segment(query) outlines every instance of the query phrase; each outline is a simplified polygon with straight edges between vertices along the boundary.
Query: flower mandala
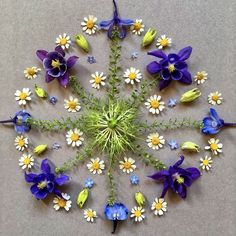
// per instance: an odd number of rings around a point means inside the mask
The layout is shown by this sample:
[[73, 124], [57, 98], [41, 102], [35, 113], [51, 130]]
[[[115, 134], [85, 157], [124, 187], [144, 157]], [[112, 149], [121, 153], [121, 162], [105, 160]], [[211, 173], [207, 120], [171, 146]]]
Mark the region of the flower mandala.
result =
[[[166, 87], [178, 81], [178, 86], [192, 84], [192, 75], [187, 63], [192, 53], [192, 47], [188, 46], [176, 52], [167, 53], [163, 51], [172, 45], [172, 39], [164, 35], [159, 35], [156, 43], [157, 49], [146, 53], [157, 58], [145, 65], [150, 78], [146, 76], [140, 69], [132, 67], [122, 69], [120, 64], [122, 43], [126, 36], [128, 30], [132, 31], [129, 37], [142, 37], [141, 44], [143, 48], [153, 43], [157, 34], [156, 30], [151, 28], [146, 30], [147, 25], [140, 19], [122, 19], [119, 15], [116, 1], [113, 0], [114, 10], [112, 19], [99, 22], [96, 16], [90, 15], [84, 18], [81, 24], [81, 33], [76, 35], [74, 41], [66, 32], [56, 37], [56, 48], [48, 51], [42, 50], [37, 50], [36, 55], [41, 63], [41, 68], [28, 66], [24, 71], [25, 79], [36, 80], [41, 74], [45, 75], [45, 82], [49, 83], [55, 79], [65, 89], [71, 90], [73, 94], [64, 100], [64, 107], [68, 112], [68, 118], [63, 118], [59, 120], [40, 120], [24, 110], [33, 99], [45, 100], [55, 105], [58, 99], [54, 96], [36, 85], [34, 91], [37, 97], [33, 96], [33, 89], [27, 88], [16, 89], [15, 100], [24, 109], [16, 112], [15, 116], [7, 120], [0, 121], [1, 124], [11, 123], [18, 134], [15, 139], [15, 148], [22, 153], [18, 163], [24, 173], [25, 181], [30, 184], [30, 191], [36, 199], [41, 200], [53, 195], [52, 205], [56, 211], [63, 210], [68, 211], [72, 208], [76, 208], [76, 204], [67, 193], [61, 192], [61, 185], [70, 184], [69, 170], [83, 162], [94, 179], [99, 175], [105, 174], [107, 178], [107, 202], [104, 208], [104, 217], [113, 223], [113, 234], [116, 230], [118, 223], [129, 219], [137, 223], [145, 221], [148, 214], [154, 214], [157, 218], [168, 214], [168, 202], [165, 196], [169, 190], [173, 192], [183, 199], [187, 197], [187, 191], [200, 176], [202, 171], [211, 169], [214, 158], [222, 153], [223, 145], [219, 139], [211, 137], [203, 148], [189, 140], [179, 145], [178, 140], [166, 140], [164, 130], [191, 128], [200, 130], [203, 135], [216, 135], [226, 127], [236, 126], [236, 123], [226, 123], [218, 114], [215, 109], [211, 108], [208, 116], [200, 120], [192, 120], [185, 117], [179, 120], [173, 119], [166, 121], [160, 119], [165, 113], [165, 109], [173, 109], [181, 103], [191, 103], [201, 96], [200, 89], [193, 88], [182, 95], [181, 99], [171, 98], [166, 103], [157, 90], [169, 89]], [[107, 91], [105, 96], [99, 98], [94, 94], [84, 90], [80, 82], [82, 78], [78, 78], [71, 68], [82, 59], [75, 55], [66, 56], [72, 46], [77, 46], [85, 52], [89, 53], [91, 45], [85, 37], [96, 37], [96, 33], [106, 29], [110, 48], [109, 64], [107, 72], [91, 72], [90, 84], [95, 94], [99, 90]], [[154, 169], [153, 173], [147, 177], [147, 181], [157, 180], [163, 184], [163, 190], [154, 199], [150, 199], [151, 207], [147, 207], [146, 198], [142, 192], [138, 192], [134, 195], [135, 205], [129, 210], [126, 205], [118, 200], [117, 185], [113, 174], [116, 171], [127, 176], [129, 186], [141, 185], [142, 181], [135, 172], [139, 165], [140, 160]], [[30, 138], [27, 134], [31, 129], [47, 132], [62, 132], [65, 136], [65, 143], [71, 148], [77, 152], [75, 158], [68, 160], [61, 166], [54, 166], [47, 157], [42, 159], [39, 169], [35, 155], [44, 156], [49, 148], [46, 144], [41, 144], [33, 149], [29, 148], [32, 144]], [[204, 151], [196, 162], [197, 167], [185, 167], [184, 162], [184, 156], [176, 157], [176, 162], [169, 166], [149, 152], [156, 153], [169, 146], [174, 151], [179, 148], [184, 152], [197, 152]], [[95, 182], [98, 186], [100, 181], [87, 178], [83, 187], [78, 194], [77, 201], [77, 207], [85, 209], [81, 213], [87, 222], [94, 223], [102, 216], [101, 212], [97, 214], [97, 209], [91, 209], [87, 202]], [[209, 93], [208, 102], [213, 105], [221, 105], [223, 98], [219, 91]], [[208, 81], [208, 75], [206, 71], [200, 71], [194, 78], [199, 88]], [[142, 114], [141, 110], [145, 111], [154, 122], [144, 122], [139, 118]], [[122, 86], [128, 86], [132, 91], [128, 97], [122, 94]], [[63, 147], [55, 141], [52, 150], [56, 152]], [[84, 57], [91, 64], [97, 62], [92, 55]], [[147, 143], [144, 147], [139, 144], [140, 139]], [[138, 59], [136, 51], [130, 59]], [[55, 44], [55, 38], [51, 44]]]

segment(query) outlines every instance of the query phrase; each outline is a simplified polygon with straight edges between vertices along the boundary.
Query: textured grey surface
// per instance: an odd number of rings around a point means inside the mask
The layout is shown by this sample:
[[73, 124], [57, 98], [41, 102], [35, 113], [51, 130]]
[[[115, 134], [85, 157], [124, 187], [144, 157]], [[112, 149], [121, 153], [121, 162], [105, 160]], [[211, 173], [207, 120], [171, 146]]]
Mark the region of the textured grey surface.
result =
[[[207, 102], [207, 96], [209, 92], [219, 90], [224, 95], [224, 103], [216, 108], [220, 114], [230, 121], [235, 121], [236, 110], [235, 101], [236, 84], [235, 79], [235, 36], [235, 1], [227, 0], [222, 1], [218, 0], [171, 0], [167, 1], [153, 0], [144, 1], [140, 0], [133, 1], [119, 0], [119, 8], [122, 16], [132, 18], [142, 18], [147, 28], [151, 26], [157, 28], [160, 34], [164, 33], [171, 37], [174, 43], [173, 49], [179, 49], [188, 45], [193, 46], [193, 53], [189, 61], [190, 69], [193, 75], [200, 70], [206, 70], [209, 74], [209, 80], [201, 87], [203, 96], [192, 106], [179, 106], [172, 110], [166, 110], [161, 118], [190, 116], [196, 119], [201, 119], [207, 112], [210, 106]], [[43, 80], [43, 73], [34, 81], [24, 80], [23, 69], [32, 65], [40, 65], [35, 56], [34, 52], [38, 49], [53, 49], [55, 37], [64, 32], [73, 35], [81, 31], [80, 23], [85, 15], [93, 14], [100, 20], [111, 17], [112, 6], [111, 1], [107, 0], [72, 0], [68, 1], [56, 0], [0, 0], [1, 37], [0, 50], [1, 54], [0, 67], [1, 71], [0, 82], [1, 94], [0, 119], [4, 119], [20, 108], [14, 100], [15, 89], [26, 87], [33, 88], [35, 82], [43, 87], [52, 95], [59, 96], [59, 102], [55, 107], [45, 102], [40, 102], [36, 97], [28, 109], [35, 117], [46, 118], [52, 118], [70, 115], [63, 107], [63, 100], [68, 97], [71, 91], [60, 88], [56, 82], [46, 85]], [[1, 235], [5, 236], [16, 235], [24, 236], [37, 235], [110, 235], [111, 224], [103, 219], [103, 207], [105, 203], [105, 176], [91, 176], [85, 166], [81, 166], [79, 171], [75, 170], [71, 172], [72, 180], [65, 190], [71, 195], [74, 203], [71, 213], [55, 212], [50, 201], [44, 202], [36, 201], [29, 192], [29, 187], [24, 181], [23, 173], [18, 167], [18, 159], [20, 155], [14, 148], [14, 142], [15, 134], [12, 129], [0, 127], [0, 143], [1, 163], [0, 167], [1, 187]], [[224, 145], [223, 155], [215, 159], [211, 173], [205, 173], [191, 188], [188, 192], [189, 196], [184, 202], [172, 194], [168, 195], [167, 200], [169, 204], [168, 213], [162, 218], [155, 217], [147, 208], [147, 220], [140, 224], [134, 224], [131, 220], [119, 226], [118, 235], [157, 235], [170, 236], [174, 235], [225, 236], [236, 235], [234, 220], [235, 218], [236, 195], [235, 182], [235, 150], [236, 130], [228, 129], [218, 135]], [[75, 69], [82, 84], [92, 91], [89, 84], [89, 75], [97, 70], [107, 72], [108, 51], [106, 34], [100, 34], [94, 37], [88, 37], [92, 47], [92, 53], [99, 63], [91, 65], [86, 62], [86, 56], [75, 48], [70, 51], [80, 56], [79, 63]], [[152, 167], [146, 168], [139, 162], [137, 173], [141, 180], [140, 186], [129, 188], [129, 178], [118, 170], [116, 175], [119, 189], [119, 200], [126, 203], [129, 208], [133, 207], [134, 203], [132, 196], [139, 189], [145, 193], [150, 202], [161, 193], [161, 187], [144, 177], [153, 172]], [[139, 45], [141, 38], [129, 35], [123, 43], [123, 52], [122, 67], [136, 66], [144, 71], [146, 64], [152, 59], [145, 55], [146, 51], [140, 51]], [[75, 202], [76, 196], [87, 177], [93, 177], [96, 183], [87, 206], [96, 210], [100, 214], [96, 223], [91, 225], [85, 222], [82, 211], [76, 208]], [[52, 144], [55, 140], [63, 144], [63, 149], [47, 153], [48, 157], [56, 164], [60, 164], [75, 153], [72, 148], [66, 147], [64, 140], [64, 134], [42, 134], [34, 131], [29, 134], [30, 139], [34, 144], [45, 143]], [[163, 134], [166, 139], [175, 138], [180, 142], [188, 140], [194, 141], [204, 147], [208, 137], [203, 137], [198, 131], [186, 130], [168, 132]], [[179, 154], [179, 151], [170, 151], [167, 147], [155, 154], [168, 164], [175, 162]], [[178, 97], [187, 87], [179, 85], [175, 85], [161, 94], [166, 102], [169, 97]], [[202, 151], [195, 155], [186, 155], [186, 164], [198, 166], [199, 157], [206, 154]], [[139, 51], [139, 57], [135, 62], [129, 59], [131, 51]], [[147, 114], [145, 108], [140, 111]], [[154, 120], [149, 115], [148, 120]], [[193, 89], [195, 84], [188, 87]]]

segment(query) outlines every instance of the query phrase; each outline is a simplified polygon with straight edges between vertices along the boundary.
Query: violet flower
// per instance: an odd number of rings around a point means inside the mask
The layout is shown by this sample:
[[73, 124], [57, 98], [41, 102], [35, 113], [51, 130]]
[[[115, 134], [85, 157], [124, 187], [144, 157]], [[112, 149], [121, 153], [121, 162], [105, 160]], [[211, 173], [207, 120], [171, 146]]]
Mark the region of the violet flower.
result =
[[24, 110], [20, 110], [15, 114], [14, 118], [13, 118], [6, 120], [0, 121], [0, 123], [4, 124], [11, 123], [13, 124], [17, 133], [22, 134], [26, 132], [30, 131], [31, 127], [31, 126], [28, 122], [27, 124], [27, 120], [31, 118], [31, 115], [27, 112]]
[[72, 68], [76, 62], [78, 58], [77, 56], [73, 56], [69, 57], [66, 61], [65, 57], [65, 53], [61, 46], [57, 46], [53, 52], [48, 52], [44, 50], [37, 50], [36, 54], [39, 59], [43, 62], [43, 65], [46, 71], [45, 80], [48, 83], [55, 79], [57, 79], [62, 86], [65, 87], [69, 84], [69, 75], [68, 70]]
[[28, 173], [30, 174], [25, 173], [25, 178], [26, 182], [30, 183], [34, 183], [33, 184], [30, 189], [32, 194], [38, 199], [44, 199], [46, 198], [48, 194], [53, 193], [59, 196], [61, 196], [61, 192], [56, 187], [60, 186], [69, 181], [69, 177], [66, 175], [61, 174], [60, 176], [55, 175], [52, 171], [51, 173], [51, 168], [49, 164], [47, 159], [44, 159], [41, 164], [41, 169], [42, 173], [38, 174], [32, 173]]
[[210, 116], [204, 118], [202, 122], [203, 122], [202, 132], [208, 135], [215, 134], [219, 133], [222, 128], [225, 127], [231, 127], [235, 126], [236, 128], [236, 123], [225, 123], [224, 120], [219, 117], [215, 109], [211, 108], [210, 109]]
[[190, 56], [192, 51], [192, 47], [189, 46], [182, 49], [177, 53], [179, 54], [170, 53], [172, 54], [167, 55], [161, 50], [157, 50], [149, 52], [148, 51], [148, 55], [151, 55], [162, 59], [159, 62], [155, 61], [153, 61], [147, 65], [147, 71], [151, 74], [155, 74], [160, 73], [162, 79], [159, 82], [159, 89], [161, 90], [168, 86], [171, 82], [173, 80], [179, 81], [186, 84], [190, 84], [192, 83], [192, 79], [191, 75], [188, 70], [188, 66], [186, 62], [185, 62]]
[[100, 22], [99, 25], [101, 29], [104, 29], [108, 31], [108, 36], [111, 40], [112, 36], [112, 32], [115, 27], [118, 31], [119, 29], [119, 38], [124, 39], [126, 35], [126, 27], [131, 25], [135, 22], [133, 20], [129, 19], [123, 19], [119, 18], [119, 16], [116, 2], [113, 0], [114, 7], [114, 11], [113, 18], [110, 20]]
[[147, 176], [155, 180], [162, 180], [164, 181], [163, 190], [161, 196], [163, 199], [166, 193], [169, 188], [173, 190], [175, 192], [182, 198], [186, 198], [187, 192], [187, 187], [191, 186], [194, 180], [198, 179], [200, 176], [200, 171], [196, 168], [192, 167], [184, 169], [179, 167], [183, 162], [184, 160], [184, 156], [180, 156], [181, 159], [178, 161], [172, 166], [170, 166], [168, 170], [163, 170], [156, 173], [150, 176]]

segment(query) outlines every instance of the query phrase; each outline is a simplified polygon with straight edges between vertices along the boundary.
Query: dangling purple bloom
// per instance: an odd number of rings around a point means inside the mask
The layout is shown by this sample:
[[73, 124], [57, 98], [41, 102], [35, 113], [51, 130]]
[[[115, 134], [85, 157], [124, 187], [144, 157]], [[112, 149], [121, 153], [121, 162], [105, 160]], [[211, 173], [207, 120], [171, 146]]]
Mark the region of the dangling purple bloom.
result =
[[5, 124], [10, 123], [14, 124], [15, 129], [17, 133], [22, 134], [23, 134], [30, 131], [31, 127], [31, 126], [28, 122], [27, 124], [27, 120], [31, 118], [31, 115], [27, 112], [24, 110], [20, 110], [15, 114], [14, 118], [7, 120], [0, 121], [0, 123]]
[[104, 29], [108, 31], [108, 36], [111, 40], [112, 36], [112, 32], [114, 28], [118, 29], [119, 31], [119, 38], [124, 39], [126, 35], [126, 27], [131, 25], [135, 22], [133, 20], [129, 19], [123, 19], [119, 18], [119, 16], [116, 2], [113, 0], [114, 8], [114, 10], [113, 19], [105, 21], [100, 22], [99, 25], [101, 29]]
[[162, 79], [159, 82], [159, 89], [161, 90], [168, 86], [171, 82], [173, 80], [179, 81], [186, 84], [190, 84], [192, 83], [192, 79], [191, 75], [188, 70], [188, 66], [186, 62], [185, 62], [190, 56], [192, 51], [192, 47], [188, 46], [180, 50], [178, 54], [170, 53], [172, 54], [167, 55], [161, 50], [157, 50], [149, 52], [148, 51], [148, 55], [151, 55], [162, 59], [159, 62], [155, 61], [153, 61], [147, 65], [147, 71], [151, 74], [155, 74], [160, 73]]
[[211, 108], [210, 109], [210, 115], [209, 117], [205, 117], [202, 122], [203, 122], [203, 126], [202, 131], [203, 133], [208, 135], [215, 134], [219, 133], [222, 128], [225, 127], [231, 127], [235, 126], [236, 128], [236, 123], [225, 123], [224, 120], [219, 117], [215, 109]]
[[69, 181], [69, 177], [66, 175], [61, 174], [60, 176], [55, 175], [52, 171], [51, 173], [51, 168], [49, 164], [47, 159], [44, 159], [41, 164], [41, 170], [42, 172], [40, 174], [30, 173], [29, 174], [25, 173], [25, 178], [26, 182], [30, 183], [34, 183], [33, 184], [30, 189], [32, 194], [38, 199], [44, 199], [46, 198], [48, 194], [53, 193], [61, 197], [61, 193], [58, 189], [58, 187], [63, 185], [64, 184]]
[[160, 180], [164, 181], [163, 190], [161, 196], [163, 199], [166, 193], [169, 188], [173, 190], [175, 192], [182, 198], [186, 198], [187, 192], [187, 187], [191, 186], [194, 180], [198, 179], [200, 176], [200, 171], [196, 168], [192, 167], [184, 169], [179, 167], [183, 162], [184, 160], [184, 156], [180, 156], [181, 159], [178, 161], [172, 166], [170, 166], [168, 170], [163, 170], [156, 173], [150, 176], [147, 176], [155, 180]]
[[69, 83], [69, 75], [68, 70], [72, 68], [75, 64], [78, 58], [77, 56], [73, 56], [69, 57], [66, 61], [65, 57], [65, 53], [61, 46], [57, 46], [53, 52], [48, 52], [44, 50], [37, 50], [36, 54], [39, 59], [43, 62], [43, 65], [46, 71], [45, 80], [48, 83], [55, 79], [57, 79], [62, 86], [66, 88]]

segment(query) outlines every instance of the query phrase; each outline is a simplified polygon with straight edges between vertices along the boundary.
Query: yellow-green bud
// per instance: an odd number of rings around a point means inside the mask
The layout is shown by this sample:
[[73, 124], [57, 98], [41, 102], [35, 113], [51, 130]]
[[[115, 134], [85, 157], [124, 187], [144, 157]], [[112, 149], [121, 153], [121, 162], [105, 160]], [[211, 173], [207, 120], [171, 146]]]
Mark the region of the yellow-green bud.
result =
[[89, 44], [86, 38], [81, 34], [77, 34], [75, 37], [76, 44], [82, 49], [86, 52], [88, 53], [89, 51]]
[[145, 47], [151, 44], [154, 40], [157, 33], [157, 31], [153, 29], [149, 28], [145, 35], [144, 36], [142, 42], [142, 47]]
[[49, 146], [45, 144], [41, 144], [41, 145], [36, 146], [33, 151], [35, 154], [39, 155], [43, 153], [45, 150], [46, 152], [47, 147]]
[[199, 148], [200, 149], [198, 145], [192, 142], [188, 141], [181, 144], [181, 150], [193, 151], [194, 152], [199, 152]]
[[187, 102], [191, 102], [195, 100], [196, 99], [201, 96], [201, 93], [199, 89], [198, 88], [194, 88], [194, 89], [188, 91], [184, 93], [181, 97], [180, 101], [183, 103]]
[[144, 196], [141, 192], [136, 192], [135, 195], [135, 199], [138, 205], [140, 206], [144, 206], [146, 201], [146, 200]]
[[84, 204], [87, 200], [89, 195], [89, 191], [88, 188], [84, 188], [78, 195], [77, 200], [77, 205], [81, 208], [82, 208]]
[[40, 87], [38, 87], [35, 83], [35, 89], [34, 90], [37, 96], [41, 98], [47, 98], [48, 95], [47, 94], [45, 90], [44, 90]]

